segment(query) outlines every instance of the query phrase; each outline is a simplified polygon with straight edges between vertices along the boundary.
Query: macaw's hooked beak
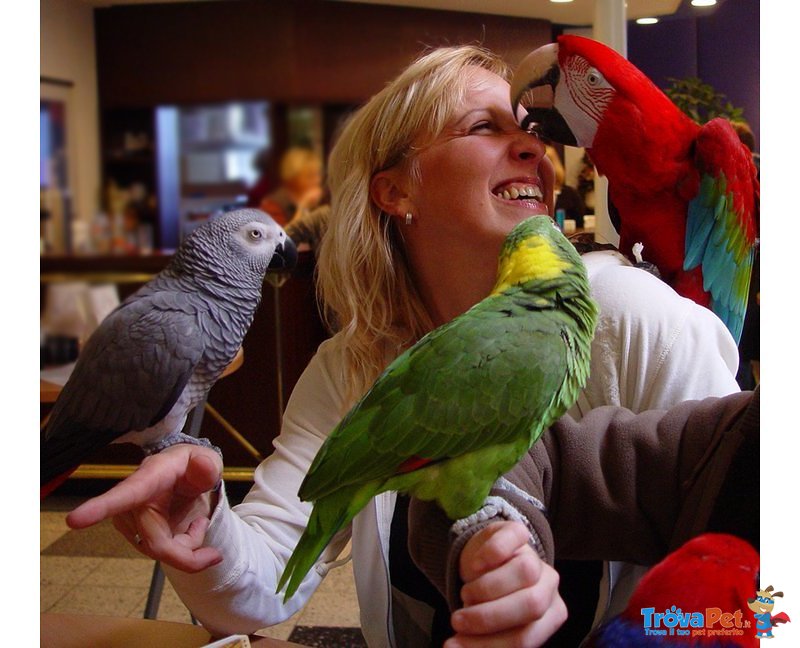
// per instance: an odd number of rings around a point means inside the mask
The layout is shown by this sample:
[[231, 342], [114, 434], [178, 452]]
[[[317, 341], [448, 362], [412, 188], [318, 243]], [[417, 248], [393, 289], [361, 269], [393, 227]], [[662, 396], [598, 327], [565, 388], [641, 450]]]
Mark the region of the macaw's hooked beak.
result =
[[295, 267], [298, 259], [298, 254], [297, 249], [291, 238], [286, 236], [282, 242], [278, 244], [275, 250], [268, 266], [269, 269], [278, 269], [289, 270]]
[[578, 141], [556, 106], [556, 94], [561, 76], [558, 54], [558, 43], [551, 43], [537, 49], [524, 58], [518, 67], [511, 81], [511, 97], [512, 109], [516, 115], [518, 106], [522, 105], [527, 112], [520, 126], [549, 140], [568, 145], [576, 146]]

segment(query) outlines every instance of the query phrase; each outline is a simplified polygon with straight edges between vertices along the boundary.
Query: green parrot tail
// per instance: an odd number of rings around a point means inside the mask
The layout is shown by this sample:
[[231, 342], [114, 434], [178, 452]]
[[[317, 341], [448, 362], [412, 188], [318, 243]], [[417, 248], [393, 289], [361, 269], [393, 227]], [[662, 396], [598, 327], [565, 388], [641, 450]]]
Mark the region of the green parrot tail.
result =
[[366, 485], [342, 489], [320, 499], [314, 506], [306, 528], [287, 564], [276, 588], [276, 593], [280, 593], [285, 586], [284, 603], [288, 601], [298, 588], [325, 548], [337, 532], [350, 522], [376, 492], [374, 482]]
[[320, 528], [316, 507], [310, 519], [308, 528], [304, 532], [288, 562], [278, 583], [276, 591], [278, 594], [286, 585], [286, 591], [284, 597], [285, 604], [297, 590], [305, 577], [334, 535], [338, 528], [332, 528], [326, 532]]

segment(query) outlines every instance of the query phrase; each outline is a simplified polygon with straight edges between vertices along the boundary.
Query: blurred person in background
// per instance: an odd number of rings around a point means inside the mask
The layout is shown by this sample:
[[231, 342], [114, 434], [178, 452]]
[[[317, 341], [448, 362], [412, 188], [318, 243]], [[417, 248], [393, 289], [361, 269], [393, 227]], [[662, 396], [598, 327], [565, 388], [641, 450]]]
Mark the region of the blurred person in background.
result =
[[594, 214], [595, 208], [594, 192], [595, 174], [595, 168], [588, 153], [584, 152], [581, 168], [578, 175], [577, 182], [577, 189], [579, 196], [583, 202], [585, 207], [585, 213], [590, 214]]
[[254, 185], [248, 189], [246, 207], [258, 208], [263, 200], [268, 195], [272, 183], [269, 178], [270, 166], [272, 151], [270, 148], [263, 148], [254, 156], [253, 163], [253, 167], [258, 171], [259, 175]]
[[565, 219], [571, 219], [575, 221], [577, 228], [582, 228], [586, 209], [583, 200], [577, 190], [570, 186], [565, 184], [565, 178], [566, 172], [557, 150], [553, 146], [548, 144], [545, 152], [553, 165], [555, 174], [555, 210], [563, 209], [565, 213]]
[[[332, 202], [318, 260], [318, 294], [338, 332], [322, 344], [294, 388], [273, 453], [255, 471], [253, 488], [240, 505], [232, 508], [226, 499], [220, 455], [210, 449], [181, 443], [147, 459], [135, 474], [70, 514], [70, 525], [81, 528], [113, 516], [115, 526], [138, 551], [161, 561], [176, 591], [195, 616], [216, 635], [253, 631], [288, 619], [307, 602], [350, 539], [363, 635], [371, 647], [439, 645], [451, 633], [448, 603], [410, 559], [407, 542], [408, 498], [387, 492], [375, 497], [347, 528], [335, 537], [288, 603], [275, 590], [277, 582], [308, 521], [312, 504], [298, 500], [297, 491], [325, 438], [392, 360], [431, 330], [461, 314], [490, 292], [496, 279], [498, 253], [509, 231], [526, 217], [553, 214], [554, 171], [540, 139], [521, 129], [509, 101], [509, 69], [499, 57], [477, 46], [437, 48], [417, 60], [362, 107], [348, 123], [331, 154], [328, 170]], [[634, 411], [668, 407], [684, 400], [735, 392], [736, 347], [726, 328], [712, 312], [682, 298], [657, 278], [633, 268], [619, 253], [602, 251], [584, 255], [593, 295], [600, 305], [600, 322], [593, 346], [590, 379], [570, 413], [577, 419], [601, 405], [622, 405]], [[479, 624], [457, 624], [459, 645], [540, 645], [565, 621], [564, 597], [579, 637], [586, 633], [594, 615], [599, 577], [568, 582], [522, 538], [522, 544], [504, 547], [503, 560], [486, 571], [485, 604], [495, 611]], [[594, 596], [587, 611], [569, 603], [572, 592], [588, 588]], [[477, 534], [467, 544], [462, 555], [479, 553], [487, 537]], [[502, 197], [505, 189], [525, 188], [522, 201]], [[518, 522], [500, 520], [503, 529], [518, 528]], [[563, 638], [560, 645], [577, 645], [578, 641]]]
[[282, 226], [287, 225], [296, 218], [303, 215], [319, 205], [323, 197], [322, 170], [322, 161], [317, 153], [306, 147], [292, 147], [287, 150], [281, 159], [279, 171], [281, 184], [275, 191], [268, 195], [261, 201], [259, 208], [268, 213]]

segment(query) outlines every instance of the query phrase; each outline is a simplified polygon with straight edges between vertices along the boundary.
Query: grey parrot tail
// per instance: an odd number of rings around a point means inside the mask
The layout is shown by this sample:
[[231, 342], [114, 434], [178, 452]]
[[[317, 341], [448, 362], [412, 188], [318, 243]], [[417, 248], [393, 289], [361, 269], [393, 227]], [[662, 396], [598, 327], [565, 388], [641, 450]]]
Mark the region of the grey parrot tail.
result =
[[59, 430], [60, 434], [50, 436], [42, 435], [40, 442], [40, 497], [43, 498], [64, 482], [71, 473], [93, 452], [105, 446], [116, 438], [116, 434], [106, 434], [89, 433], [85, 430], [76, 429], [67, 431]]

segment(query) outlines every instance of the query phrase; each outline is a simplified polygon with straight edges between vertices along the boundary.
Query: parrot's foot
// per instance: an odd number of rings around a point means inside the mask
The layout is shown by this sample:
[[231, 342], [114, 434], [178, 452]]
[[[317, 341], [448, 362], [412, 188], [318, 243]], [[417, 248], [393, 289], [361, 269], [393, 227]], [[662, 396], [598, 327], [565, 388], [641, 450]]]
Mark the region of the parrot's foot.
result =
[[526, 517], [513, 506], [501, 497], [489, 496], [481, 507], [476, 512], [453, 523], [450, 531], [457, 537], [461, 535], [478, 524], [491, 521], [503, 520], [519, 522], [525, 525], [530, 534], [530, 543], [541, 559], [545, 561], [545, 553], [544, 548], [538, 535]]
[[642, 253], [644, 249], [644, 245], [641, 242], [633, 244], [632, 249], [632, 253], [635, 260], [634, 267], [647, 271], [660, 279], [662, 278], [660, 271], [656, 265], [643, 259]]
[[634, 257], [637, 264], [643, 263], [642, 252], [645, 246], [640, 242], [636, 242], [632, 247], [632, 253]]
[[143, 451], [148, 456], [162, 451], [171, 446], [181, 444], [189, 444], [209, 448], [214, 450], [222, 457], [222, 452], [220, 448], [212, 444], [208, 438], [199, 438], [188, 435], [182, 432], [178, 432], [168, 436], [155, 443], [142, 446]]

